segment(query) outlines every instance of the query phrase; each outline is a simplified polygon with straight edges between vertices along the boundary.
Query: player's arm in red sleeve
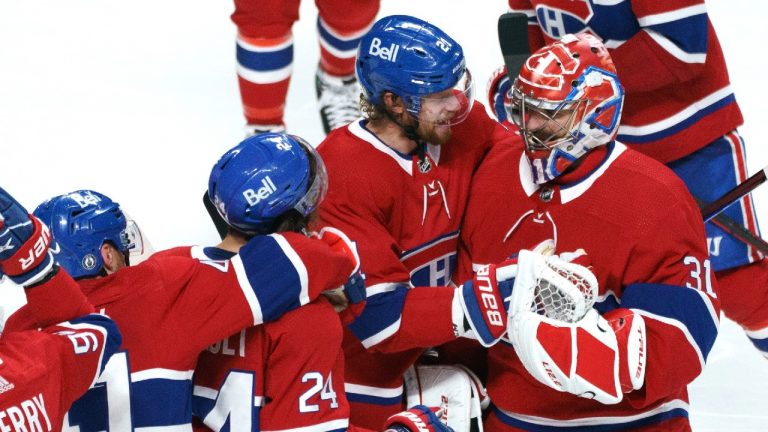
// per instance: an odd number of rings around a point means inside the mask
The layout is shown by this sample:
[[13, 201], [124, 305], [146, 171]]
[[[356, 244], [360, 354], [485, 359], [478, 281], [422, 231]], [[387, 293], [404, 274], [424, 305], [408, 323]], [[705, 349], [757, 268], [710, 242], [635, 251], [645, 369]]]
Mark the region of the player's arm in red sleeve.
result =
[[585, 316], [573, 323], [549, 319], [533, 312], [523, 311], [513, 315], [509, 333], [521, 361], [531, 375], [540, 382], [557, 390], [583, 396], [587, 395], [604, 404], [616, 404], [625, 398], [636, 407], [644, 407], [678, 393], [700, 374], [717, 335], [719, 324], [719, 306], [708, 258], [702, 220], [690, 197], [678, 193], [676, 201], [659, 197], [659, 208], [664, 210], [648, 214], [647, 220], [635, 235], [639, 241], [628, 258], [619, 297], [619, 307], [599, 313], [591, 307]]
[[26, 424], [28, 430], [35, 430], [35, 424], [39, 425], [39, 430], [59, 430], [65, 412], [73, 402], [93, 384], [113, 352], [117, 350], [121, 342], [121, 337], [114, 323], [105, 316], [91, 314], [45, 328], [41, 331], [33, 330], [4, 333], [0, 339], [0, 373], [7, 388], [0, 393], [0, 411], [22, 407], [27, 415], [16, 419]]
[[76, 317], [91, 313], [95, 311], [77, 284], [64, 269], [57, 266], [53, 269], [54, 275], [45, 282], [25, 288], [27, 300], [26, 310], [33, 316], [39, 327], [44, 327]]
[[399, 258], [400, 248], [385, 226], [386, 215], [370, 203], [379, 203], [379, 199], [364, 186], [359, 186], [353, 189], [344, 186], [334, 189], [334, 178], [332, 174], [328, 195], [320, 209], [321, 224], [339, 228], [356, 243], [362, 270], [366, 277], [367, 300], [364, 311], [349, 327], [365, 347], [384, 352], [401, 351], [405, 349], [438, 345], [454, 339], [451, 317], [451, 302], [453, 298], [453, 289], [444, 287], [432, 287], [428, 290], [411, 289], [409, 272]]
[[716, 281], [711, 268], [702, 221], [698, 209], [689, 197], [670, 207], [663, 218], [652, 225], [656, 231], [648, 234], [654, 241], [644, 243], [635, 251], [636, 269], [646, 275], [642, 278], [630, 268], [628, 277], [639, 282], [629, 284], [624, 290], [621, 300], [622, 307], [636, 312], [644, 318], [647, 334], [647, 366], [644, 388], [628, 394], [629, 400], [638, 405], [646, 405], [665, 397], [688, 385], [701, 373], [718, 332], [720, 311]]
[[182, 332], [201, 349], [207, 345], [245, 328], [276, 320], [286, 312], [297, 308], [317, 298], [323, 291], [336, 288], [346, 282], [354, 267], [352, 259], [342, 252], [334, 250], [324, 242], [293, 233], [253, 237], [231, 260], [213, 261], [200, 261], [191, 258], [168, 256], [160, 256], [149, 259], [148, 263], [155, 267], [165, 286], [166, 302], [173, 310], [169, 315]]
[[609, 51], [618, 71], [623, 86], [629, 93], [651, 91], [676, 83], [684, 83], [698, 76], [704, 69], [708, 54], [716, 42], [706, 11], [704, 1], [680, 0], [661, 2], [650, 0], [632, 0], [631, 4], [639, 26], [639, 31], [615, 49], [609, 46]]

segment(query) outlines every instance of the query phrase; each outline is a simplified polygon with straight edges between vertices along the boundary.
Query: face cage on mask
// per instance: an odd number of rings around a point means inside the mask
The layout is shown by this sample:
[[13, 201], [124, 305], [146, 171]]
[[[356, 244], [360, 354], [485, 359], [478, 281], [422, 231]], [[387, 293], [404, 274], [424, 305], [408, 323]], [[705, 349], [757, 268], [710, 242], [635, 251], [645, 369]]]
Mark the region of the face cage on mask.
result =
[[[565, 143], [577, 141], [580, 123], [584, 120], [575, 118], [579, 112], [585, 111], [584, 105], [589, 101], [582, 99], [571, 101], [550, 101], [526, 97], [517, 88], [513, 88], [508, 114], [521, 133], [529, 151], [548, 151]], [[540, 116], [543, 120], [540, 126], [531, 130], [527, 125], [533, 115]], [[562, 119], [557, 119], [565, 114]]]

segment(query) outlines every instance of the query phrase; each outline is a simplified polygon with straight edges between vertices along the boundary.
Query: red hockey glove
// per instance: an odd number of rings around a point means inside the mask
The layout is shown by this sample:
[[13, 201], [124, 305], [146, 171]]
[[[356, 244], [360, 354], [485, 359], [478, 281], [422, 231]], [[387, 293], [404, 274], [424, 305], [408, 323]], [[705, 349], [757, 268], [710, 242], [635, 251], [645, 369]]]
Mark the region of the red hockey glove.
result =
[[366, 298], [365, 281], [365, 276], [360, 269], [360, 260], [355, 243], [348, 238], [344, 232], [332, 227], [325, 227], [316, 234], [318, 239], [328, 244], [334, 250], [348, 256], [355, 264], [354, 270], [346, 282], [341, 288], [350, 304], [355, 304], [363, 302]]

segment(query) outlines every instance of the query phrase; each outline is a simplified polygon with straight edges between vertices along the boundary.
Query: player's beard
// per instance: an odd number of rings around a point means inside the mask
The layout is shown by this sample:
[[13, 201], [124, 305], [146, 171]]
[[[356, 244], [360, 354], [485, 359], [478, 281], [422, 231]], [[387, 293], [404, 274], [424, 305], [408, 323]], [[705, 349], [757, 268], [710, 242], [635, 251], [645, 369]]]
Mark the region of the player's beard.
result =
[[439, 123], [433, 123], [423, 122], [419, 124], [418, 133], [421, 138], [426, 142], [435, 145], [441, 145], [449, 141], [452, 135], [452, 131], [449, 122]]

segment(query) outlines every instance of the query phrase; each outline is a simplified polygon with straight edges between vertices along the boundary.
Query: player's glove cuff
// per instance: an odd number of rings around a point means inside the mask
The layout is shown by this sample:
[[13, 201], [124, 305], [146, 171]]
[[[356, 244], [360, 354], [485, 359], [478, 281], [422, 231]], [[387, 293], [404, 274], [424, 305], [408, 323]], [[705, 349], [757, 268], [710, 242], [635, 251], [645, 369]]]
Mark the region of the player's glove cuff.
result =
[[7, 258], [0, 260], [0, 272], [8, 277], [15, 283], [25, 287], [42, 281], [53, 270], [55, 261], [49, 248], [51, 241], [51, 235], [49, 229], [36, 217], [29, 215], [29, 221], [32, 231], [29, 237], [20, 244], [20, 239], [13, 234], [15, 227], [4, 227], [4, 232], [0, 234], [0, 248], [5, 252], [9, 252], [16, 248], [15, 252]]
[[452, 428], [442, 423], [438, 417], [429, 407], [422, 405], [416, 405], [410, 409], [396, 414], [388, 418], [385, 427], [385, 431], [406, 432], [454, 432]]
[[469, 324], [476, 339], [484, 346], [490, 346], [496, 343], [506, 332], [508, 306], [504, 304], [511, 296], [516, 270], [516, 258], [497, 265], [486, 265], [477, 270], [474, 278], [457, 289], [464, 317]]

